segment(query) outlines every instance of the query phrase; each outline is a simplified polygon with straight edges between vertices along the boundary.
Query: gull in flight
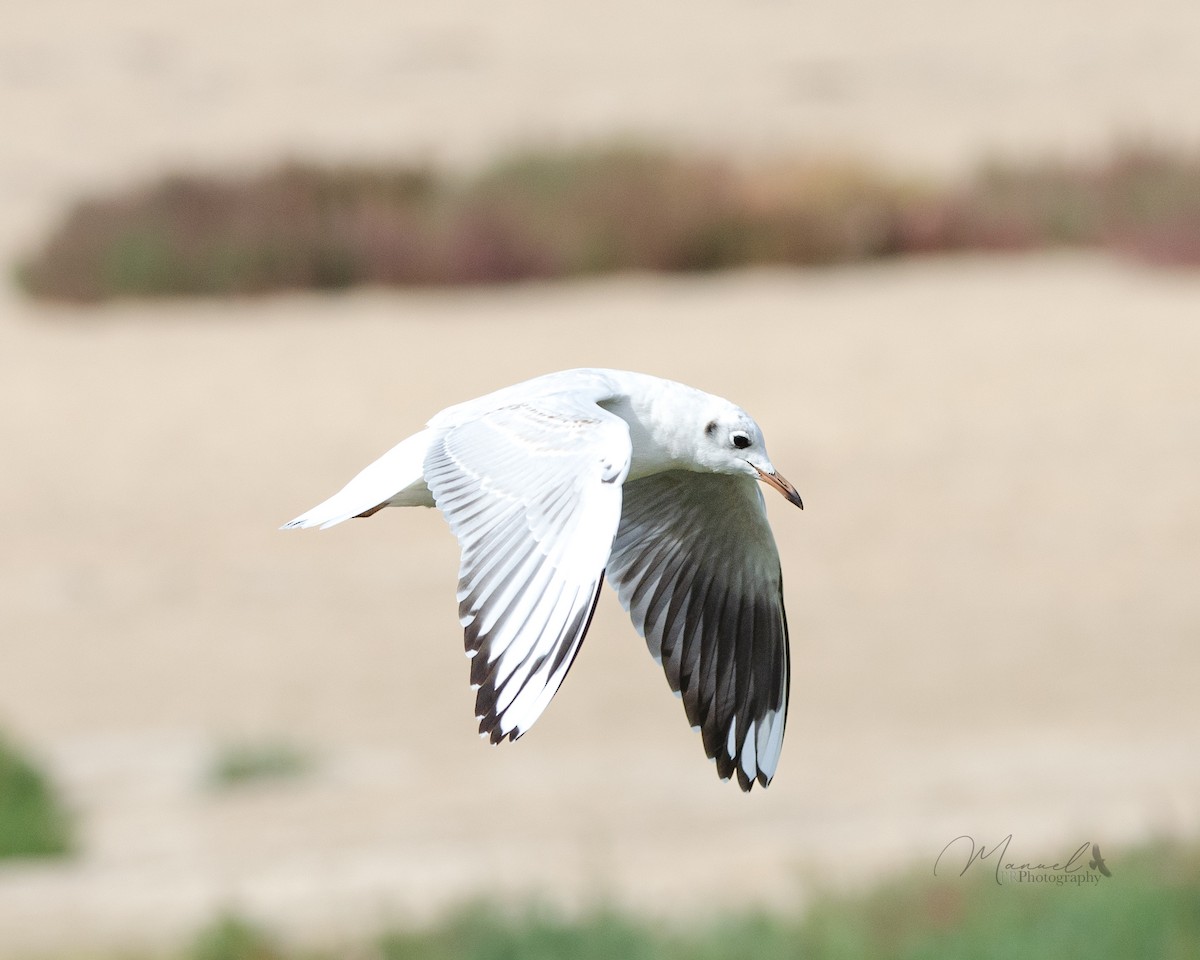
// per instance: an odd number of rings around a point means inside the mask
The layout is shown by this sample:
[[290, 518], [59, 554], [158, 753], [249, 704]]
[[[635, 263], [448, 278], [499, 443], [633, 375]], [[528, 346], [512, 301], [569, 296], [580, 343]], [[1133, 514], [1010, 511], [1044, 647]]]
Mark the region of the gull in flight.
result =
[[788, 636], [778, 552], [765, 513], [759, 480], [802, 509], [798, 491], [771, 465], [758, 424], [735, 404], [682, 384], [634, 372], [582, 368], [546, 375], [443, 410], [425, 426], [365, 468], [340, 491], [283, 528], [326, 527], [391, 506], [437, 506], [460, 543], [461, 555], [457, 596], [481, 733], [494, 743], [518, 738], [532, 726], [559, 688], [585, 637], [605, 573], [676, 694], [723, 780], [735, 775], [742, 790], [768, 785], [776, 771], [784, 734], [790, 677]]

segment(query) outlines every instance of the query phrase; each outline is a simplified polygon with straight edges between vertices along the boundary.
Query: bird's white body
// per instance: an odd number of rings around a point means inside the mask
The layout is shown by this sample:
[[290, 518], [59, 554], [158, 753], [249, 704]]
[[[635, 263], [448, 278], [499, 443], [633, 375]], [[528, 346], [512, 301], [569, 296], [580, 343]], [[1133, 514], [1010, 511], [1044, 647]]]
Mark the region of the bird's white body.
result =
[[800, 506], [799, 496], [770, 464], [755, 421], [728, 401], [672, 381], [621, 370], [583, 369], [550, 374], [447, 408], [352, 479], [343, 489], [285, 527], [325, 527], [390, 506], [439, 506], [464, 551], [458, 593], [482, 732], [496, 742], [524, 734], [554, 696], [583, 640], [605, 570], [666, 674], [724, 777], [736, 773], [743, 790], [773, 777], [783, 736], [788, 684], [788, 649], [778, 561], [756, 480], [764, 480]]

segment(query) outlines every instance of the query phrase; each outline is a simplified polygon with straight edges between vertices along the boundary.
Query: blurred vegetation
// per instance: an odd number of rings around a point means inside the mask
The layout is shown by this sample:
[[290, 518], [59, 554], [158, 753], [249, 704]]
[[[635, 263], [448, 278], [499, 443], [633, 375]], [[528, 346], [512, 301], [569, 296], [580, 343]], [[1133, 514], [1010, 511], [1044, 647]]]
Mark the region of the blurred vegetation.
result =
[[71, 821], [65, 808], [53, 791], [51, 783], [33, 762], [4, 737], [0, 735], [0, 858], [54, 857], [70, 853], [72, 849]]
[[928, 869], [893, 880], [863, 895], [821, 896], [800, 919], [764, 913], [729, 916], [680, 929], [609, 911], [570, 921], [543, 911], [508, 917], [484, 907], [465, 912], [424, 933], [392, 933], [379, 941], [380, 960], [549, 960], [556, 957], [693, 960], [810, 958], [814, 960], [1015, 960], [1049, 955], [1060, 960], [1113, 960], [1135, 958], [1179, 958], [1200, 956], [1200, 851], [1156, 845], [1109, 859], [1114, 876], [1086, 886], [997, 885], [991, 874], [934, 879]]
[[197, 934], [184, 955], [187, 960], [284, 960], [286, 955], [265, 930], [241, 917], [231, 914], [225, 914]]
[[1030, 957], [1053, 957], [1057, 960], [1175, 960], [1200, 956], [1200, 849], [1154, 844], [1131, 851], [1108, 851], [1113, 876], [1086, 885], [996, 884], [990, 868], [966, 877], [932, 877], [929, 866], [890, 881], [864, 894], [821, 895], [802, 916], [755, 912], [705, 918], [689, 925], [657, 921], [607, 908], [574, 919], [547, 907], [509, 913], [487, 904], [464, 908], [433, 926], [408, 930], [394, 929], [375, 939], [332, 949], [286, 949], [264, 929], [234, 915], [224, 916], [199, 934], [182, 956], [186, 960], [493, 960], [724, 960], [733, 956], [767, 960], [1025, 960]]
[[1155, 263], [1200, 265], [1200, 159], [1148, 148], [1120, 148], [1106, 161], [1089, 164], [1038, 162], [989, 165], [963, 184], [919, 184], [850, 162], [793, 160], [747, 168], [710, 157], [693, 157], [642, 147], [616, 146], [514, 154], [474, 175], [452, 175], [427, 166], [335, 167], [289, 164], [255, 175], [226, 177], [175, 175], [121, 194], [76, 203], [42, 248], [17, 266], [18, 280], [34, 296], [80, 301], [133, 296], [254, 294], [286, 289], [336, 290], [354, 285], [459, 285], [584, 276], [617, 271], [708, 271], [754, 264], [826, 265], [918, 253], [1027, 249], [1063, 245], [1100, 247]]
[[221, 748], [214, 759], [208, 775], [208, 782], [217, 789], [258, 781], [296, 778], [310, 771], [313, 764], [312, 757], [300, 748], [282, 742], [232, 744]]

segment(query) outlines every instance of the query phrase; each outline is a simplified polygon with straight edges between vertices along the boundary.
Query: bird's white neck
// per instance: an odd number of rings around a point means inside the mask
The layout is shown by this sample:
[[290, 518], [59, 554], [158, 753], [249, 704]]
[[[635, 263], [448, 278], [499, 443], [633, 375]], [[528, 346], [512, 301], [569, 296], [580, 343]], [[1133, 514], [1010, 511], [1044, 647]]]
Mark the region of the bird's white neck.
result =
[[[612, 399], [600, 402], [601, 406], [623, 419], [628, 424], [632, 445], [632, 457], [627, 482], [666, 470], [692, 467], [694, 462], [698, 424], [703, 423], [704, 412], [715, 399], [700, 390], [675, 382], [633, 372], [605, 370], [605, 375], [611, 378], [614, 388]], [[696, 411], [696, 418], [678, 416], [680, 409]]]

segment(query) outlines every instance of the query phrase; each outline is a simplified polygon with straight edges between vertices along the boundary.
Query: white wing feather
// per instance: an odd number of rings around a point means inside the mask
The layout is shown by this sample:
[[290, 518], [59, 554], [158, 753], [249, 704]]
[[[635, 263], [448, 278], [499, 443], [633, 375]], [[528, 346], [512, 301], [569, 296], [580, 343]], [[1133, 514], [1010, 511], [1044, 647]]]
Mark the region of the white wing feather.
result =
[[482, 733], [494, 742], [519, 737], [536, 721], [562, 682], [586, 634], [621, 512], [621, 487], [629, 468], [631, 446], [627, 424], [590, 401], [557, 395], [495, 409], [457, 425], [435, 430], [423, 468], [428, 487], [459, 541], [462, 552], [458, 596], [473, 685], [478, 688], [476, 710]]
[[304, 528], [318, 526], [323, 529], [390, 503], [397, 505], [434, 505], [423, 477], [424, 463], [433, 434], [427, 429], [406, 439], [359, 472], [340, 491], [307, 512], [285, 524], [281, 529]]

